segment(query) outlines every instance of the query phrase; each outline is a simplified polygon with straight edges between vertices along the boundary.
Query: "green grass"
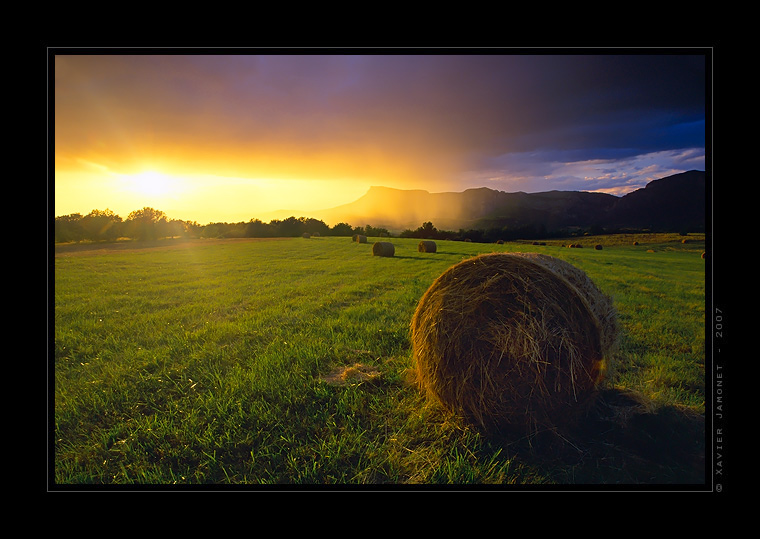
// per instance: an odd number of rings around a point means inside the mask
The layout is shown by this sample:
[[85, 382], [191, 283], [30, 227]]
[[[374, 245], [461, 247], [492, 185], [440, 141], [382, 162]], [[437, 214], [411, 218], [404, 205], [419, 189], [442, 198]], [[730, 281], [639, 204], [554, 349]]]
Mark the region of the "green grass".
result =
[[[193, 242], [158, 250], [112, 251], [56, 257], [54, 270], [53, 411], [51, 419], [52, 481], [56, 484], [262, 485], [447, 484], [545, 485], [559, 483], [691, 482], [695, 476], [679, 461], [642, 469], [621, 450], [599, 455], [600, 443], [588, 444], [574, 458], [536, 458], [521, 442], [487, 438], [427, 403], [405, 380], [412, 363], [408, 327], [418, 300], [439, 274], [464, 258], [491, 251], [538, 251], [565, 259], [585, 270], [604, 291], [614, 297], [623, 328], [619, 365], [609, 386], [637, 391], [647, 399], [650, 410], [676, 410], [704, 414], [705, 308], [703, 236], [686, 245], [660, 235], [637, 247], [610, 237], [603, 250], [565, 248], [561, 242], [538, 247], [517, 243], [498, 245], [440, 241], [436, 254], [416, 252], [417, 240], [393, 238], [395, 258], [372, 257], [372, 244], [354, 244], [347, 238], [286, 239], [274, 241]], [[325, 381], [333, 372], [360, 363], [380, 374], [362, 383], [336, 384]]]

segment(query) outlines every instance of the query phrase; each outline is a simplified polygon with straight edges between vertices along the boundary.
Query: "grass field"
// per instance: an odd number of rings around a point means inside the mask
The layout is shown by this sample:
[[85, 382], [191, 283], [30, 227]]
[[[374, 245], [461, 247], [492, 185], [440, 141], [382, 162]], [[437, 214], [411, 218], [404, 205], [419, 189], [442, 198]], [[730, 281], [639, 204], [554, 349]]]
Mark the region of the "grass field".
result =
[[[640, 237], [640, 245], [631, 245], [631, 236], [604, 236], [579, 240], [587, 248], [569, 249], [559, 240], [537, 247], [526, 243], [486, 244], [439, 241], [437, 253], [417, 253], [418, 240], [391, 238], [396, 249], [394, 258], [372, 257], [372, 243], [352, 243], [349, 238], [159, 242], [147, 248], [96, 246], [57, 249], [54, 265], [53, 341], [51, 345], [50, 479], [54, 485], [412, 485], [699, 484], [704, 482], [705, 343], [705, 284], [704, 235], [684, 244], [676, 234]], [[464, 258], [493, 251], [538, 251], [567, 260], [584, 270], [616, 302], [623, 330], [617, 365], [588, 424], [570, 437], [549, 432], [522, 439], [490, 439], [426, 402], [406, 378], [413, 363], [408, 328], [418, 300], [438, 275]], [[589, 247], [603, 242], [602, 251]]]

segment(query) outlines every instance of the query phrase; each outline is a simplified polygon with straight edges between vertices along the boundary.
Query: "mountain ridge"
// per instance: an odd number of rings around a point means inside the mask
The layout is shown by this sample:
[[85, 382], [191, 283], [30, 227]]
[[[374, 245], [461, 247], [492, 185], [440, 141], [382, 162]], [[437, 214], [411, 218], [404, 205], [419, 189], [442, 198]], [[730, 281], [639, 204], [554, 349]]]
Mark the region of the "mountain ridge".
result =
[[705, 229], [706, 180], [704, 171], [692, 170], [651, 181], [646, 186], [620, 197], [598, 192], [554, 190], [534, 193], [498, 191], [487, 187], [469, 188], [463, 191], [434, 193], [421, 189], [406, 190], [382, 186], [371, 186], [366, 193], [353, 202], [323, 210], [310, 212], [308, 216], [334, 224], [341, 222], [362, 226], [366, 224], [395, 231], [418, 228], [423, 222], [431, 222], [440, 230], [537, 227], [550, 231], [570, 227], [632, 228], [677, 231], [688, 229], [695, 231]]

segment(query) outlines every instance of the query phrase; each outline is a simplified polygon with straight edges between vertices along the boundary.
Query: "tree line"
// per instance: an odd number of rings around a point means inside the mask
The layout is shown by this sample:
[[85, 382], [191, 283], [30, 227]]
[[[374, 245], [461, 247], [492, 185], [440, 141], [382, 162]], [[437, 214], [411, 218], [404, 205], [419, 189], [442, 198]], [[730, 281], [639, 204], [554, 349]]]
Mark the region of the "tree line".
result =
[[322, 221], [312, 218], [292, 216], [282, 220], [275, 219], [266, 224], [257, 218], [246, 222], [229, 223], [223, 222], [200, 225], [197, 222], [169, 219], [164, 212], [148, 207], [131, 212], [125, 220], [110, 210], [95, 210], [84, 216], [78, 213], [56, 217], [54, 221], [54, 242], [59, 243], [86, 241], [114, 241], [124, 238], [140, 241], [147, 241], [165, 238], [232, 238], [255, 237], [297, 237], [305, 233], [329, 236], [350, 236], [357, 234], [372, 236], [390, 235], [387, 229], [370, 225], [355, 227], [342, 222], [330, 227]]
[[[196, 222], [170, 219], [162, 211], [147, 207], [132, 212], [124, 219], [109, 210], [95, 210], [84, 216], [78, 213], [56, 217], [54, 224], [54, 242], [59, 243], [89, 241], [115, 241], [122, 238], [140, 241], [147, 241], [165, 238], [241, 238], [296, 237], [305, 234], [328, 236], [351, 236], [359, 234], [371, 237], [392, 236], [385, 227], [355, 226], [342, 222], [331, 227], [319, 219], [292, 216], [282, 220], [274, 219], [267, 224], [256, 218], [246, 222], [229, 223], [223, 222], [200, 225]], [[545, 226], [532, 224], [514, 227], [494, 227], [453, 231], [438, 229], [428, 220], [416, 229], [406, 229], [399, 233], [398, 237], [492, 243], [500, 240], [507, 241], [573, 236], [584, 232], [577, 230], [557, 230], [549, 232]], [[600, 229], [587, 231], [593, 234], [610, 233]]]

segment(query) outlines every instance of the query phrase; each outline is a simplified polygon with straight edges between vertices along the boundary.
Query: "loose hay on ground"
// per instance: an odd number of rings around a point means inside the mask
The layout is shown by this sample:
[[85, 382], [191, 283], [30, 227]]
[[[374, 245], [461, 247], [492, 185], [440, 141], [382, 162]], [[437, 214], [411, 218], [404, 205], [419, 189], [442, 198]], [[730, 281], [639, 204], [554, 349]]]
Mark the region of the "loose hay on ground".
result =
[[343, 366], [337, 368], [327, 375], [320, 379], [330, 385], [340, 386], [353, 385], [365, 382], [370, 382], [375, 380], [381, 376], [381, 373], [376, 369], [370, 366], [358, 362], [351, 366]]
[[588, 298], [564, 277], [530, 257], [511, 254], [487, 254], [470, 259], [450, 267], [434, 282], [421, 299], [412, 319], [411, 334], [417, 381], [423, 390], [450, 410], [489, 430], [510, 427], [532, 430], [539, 428], [570, 424], [592, 403], [597, 384], [601, 380], [603, 360], [602, 330]]

